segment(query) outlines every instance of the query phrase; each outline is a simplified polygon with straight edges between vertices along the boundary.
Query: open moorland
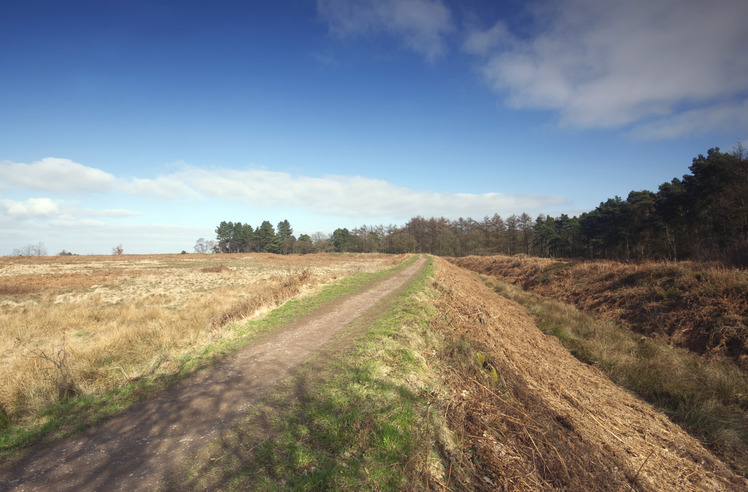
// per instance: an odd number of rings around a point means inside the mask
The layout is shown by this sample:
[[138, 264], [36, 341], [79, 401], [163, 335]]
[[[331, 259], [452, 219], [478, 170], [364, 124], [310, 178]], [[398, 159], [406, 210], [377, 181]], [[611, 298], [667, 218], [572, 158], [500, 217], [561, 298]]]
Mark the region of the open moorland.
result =
[[174, 471], [169, 490], [535, 490], [746, 490], [748, 482], [731, 471], [698, 442], [653, 407], [612, 382], [601, 371], [573, 357], [556, 338], [544, 335], [523, 306], [498, 294], [474, 274], [437, 258], [423, 277], [397, 301], [395, 307], [369, 328], [367, 336], [352, 350], [330, 357], [292, 378], [223, 439], [212, 444], [187, 465]]
[[[359, 320], [341, 329], [349, 341], [334, 339], [258, 403], [251, 404], [220, 436], [161, 467], [161, 490], [748, 490], [746, 458], [746, 377], [738, 357], [713, 349], [708, 356], [673, 346], [664, 335], [641, 335], [625, 324], [519, 288], [495, 276], [481, 275], [434, 257], [415, 272], [404, 290], [394, 291]], [[345, 297], [330, 296], [321, 304], [311, 303], [336, 286], [357, 278], [363, 279], [354, 290], [363, 295], [408, 265], [407, 256], [353, 255], [278, 256], [253, 254], [21, 259], [2, 259], [3, 323], [14, 330], [3, 343], [2, 381], [16, 382], [0, 396], [15, 427], [43, 424], [45, 404], [74, 401], [164, 374], [177, 374], [223, 341], [238, 340], [245, 348], [228, 354], [192, 379], [174, 379], [174, 392], [206, 377], [223, 380], [234, 359], [255, 363], [241, 355], [261, 344], [246, 333], [268, 318], [280, 320], [270, 338], [288, 333], [283, 321], [299, 301], [326, 313], [339, 312]], [[73, 433], [45, 438], [46, 448], [6, 453], [9, 462], [0, 465], [0, 486], [22, 489], [45, 473], [65, 468], [43, 463], [65, 459], [62, 451], [98, 437], [95, 427], [82, 436]], [[108, 468], [93, 472], [82, 466], [57, 488], [82, 491], [66, 484], [95, 483]], [[144, 406], [135, 406], [106, 421], [102, 428], [125, 420]], [[552, 262], [539, 269], [548, 277], [564, 269]], [[501, 262], [501, 258], [467, 259], [473, 266]], [[149, 414], [156, 428], [174, 417]], [[171, 387], [155, 400], [171, 401]], [[231, 386], [241, 398], [242, 381]], [[210, 414], [195, 414], [195, 419], [210, 420]], [[125, 490], [128, 480], [115, 484]]]
[[102, 392], [143, 377], [176, 372], [217, 340], [235, 337], [238, 322], [271, 310], [290, 298], [314, 291], [317, 286], [352, 274], [377, 271], [403, 260], [399, 257], [380, 255], [329, 255], [283, 256], [267, 254], [246, 255], [201, 255], [6, 257], [0, 258], [0, 325], [3, 331], [0, 341], [0, 405], [13, 422], [22, 422], [61, 397]]

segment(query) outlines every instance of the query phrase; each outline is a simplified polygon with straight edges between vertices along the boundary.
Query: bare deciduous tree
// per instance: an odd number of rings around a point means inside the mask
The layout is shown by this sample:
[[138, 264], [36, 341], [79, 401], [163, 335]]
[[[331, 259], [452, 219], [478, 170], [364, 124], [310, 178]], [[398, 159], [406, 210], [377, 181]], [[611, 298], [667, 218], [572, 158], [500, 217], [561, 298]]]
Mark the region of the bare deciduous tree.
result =
[[196, 242], [194, 249], [195, 252], [200, 254], [213, 253], [216, 248], [216, 241], [210, 240], [206, 240], [203, 238], [199, 238]]
[[26, 245], [21, 248], [17, 248], [12, 251], [11, 256], [47, 256], [47, 251], [46, 247], [43, 242], [40, 242], [36, 244], [30, 244]]

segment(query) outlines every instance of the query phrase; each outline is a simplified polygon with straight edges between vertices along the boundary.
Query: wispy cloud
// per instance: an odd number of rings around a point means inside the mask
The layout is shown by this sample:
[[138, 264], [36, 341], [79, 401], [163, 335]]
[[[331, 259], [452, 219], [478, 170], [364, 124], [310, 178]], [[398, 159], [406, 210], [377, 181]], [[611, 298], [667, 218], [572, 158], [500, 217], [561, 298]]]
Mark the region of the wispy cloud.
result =
[[332, 33], [342, 37], [383, 32], [399, 38], [406, 47], [432, 61], [444, 53], [446, 44], [444, 38], [453, 28], [451, 13], [440, 0], [317, 0], [317, 6], [320, 17], [327, 22]]
[[115, 176], [99, 169], [88, 167], [68, 159], [48, 157], [28, 164], [5, 161], [0, 161], [0, 188], [17, 187], [31, 190], [64, 193], [91, 192], [105, 192], [111, 190], [115, 183]]
[[[54, 191], [66, 190], [64, 199], [28, 195], [39, 191], [35, 181], [26, 186], [17, 179], [12, 190], [15, 199], [3, 197], [0, 201], [0, 247], [9, 251], [25, 242], [48, 241], [50, 247], [86, 252], [105, 252], [114, 245], [129, 238], [140, 245], [138, 252], [171, 251], [176, 247], [188, 249], [197, 237], [209, 237], [216, 220], [235, 218], [237, 213], [245, 214], [242, 220], [264, 220], [264, 210], [276, 215], [280, 211], [300, 230], [323, 230], [322, 224], [403, 223], [415, 215], [478, 218], [496, 213], [504, 216], [526, 212], [532, 215], [568, 206], [566, 199], [558, 196], [508, 193], [442, 193], [406, 188], [386, 181], [359, 176], [308, 176], [261, 169], [204, 169], [184, 164], [175, 172], [152, 178], [122, 178], [102, 173], [113, 178], [105, 180], [110, 192], [106, 194], [91, 194], [86, 186], [77, 191], [69, 186]], [[107, 207], [111, 203], [131, 203], [144, 211]], [[98, 175], [96, 168], [78, 165], [85, 169], [85, 174]], [[294, 216], [303, 217], [309, 222], [297, 223]], [[153, 234], [153, 241], [145, 237], [143, 230]], [[172, 230], [180, 236], [169, 237]]]
[[143, 212], [124, 209], [82, 209], [80, 214], [87, 216], [94, 217], [117, 218], [137, 217], [145, 215]]
[[[181, 200], [220, 203], [241, 203], [263, 207], [295, 207], [320, 215], [366, 219], [380, 217], [386, 217], [406, 219], [416, 215], [430, 215], [451, 217], [468, 216], [478, 217], [488, 213], [505, 214], [540, 211], [565, 204], [565, 198], [555, 196], [505, 193], [439, 193], [402, 187], [382, 180], [358, 176], [331, 175], [318, 177], [255, 168], [239, 169], [205, 169], [183, 164], [177, 171], [152, 178], [120, 178], [96, 169], [62, 159], [54, 159], [63, 163], [70, 176], [58, 171], [56, 180], [70, 184], [52, 188], [47, 191], [66, 192], [68, 201], [54, 200], [50, 198], [29, 198], [25, 201], [1, 200], [0, 214], [17, 217], [130, 217], [142, 215], [139, 211], [90, 207], [82, 208], [77, 200], [82, 197], [98, 183], [109, 191], [141, 200]], [[36, 179], [24, 181], [16, 176], [11, 181], [17, 191], [25, 190], [35, 192], [49, 185], [39, 185], [43, 166], [19, 164], [6, 161], [2, 164], [8, 169], [33, 169], [37, 174]], [[81, 186], [86, 176], [102, 177], [106, 179], [88, 179], [87, 185]], [[78, 187], [72, 185], [74, 178], [78, 178]], [[51, 160], [41, 159], [40, 164]]]
[[177, 176], [160, 176], [155, 179], [133, 178], [129, 180], [119, 180], [118, 185], [118, 189], [132, 195], [164, 199], [179, 198], [199, 198], [202, 196], [195, 191], [186, 183]]
[[[183, 198], [201, 197], [208, 199], [248, 203], [257, 206], [300, 207], [318, 214], [346, 217], [388, 217], [407, 218], [417, 215], [472, 216], [477, 217], [496, 212], [510, 214], [525, 211], [531, 212], [565, 204], [565, 198], [552, 196], [493, 193], [479, 194], [457, 193], [438, 193], [401, 187], [385, 181], [357, 176], [333, 176], [315, 177], [258, 169], [235, 170], [223, 169], [208, 170], [191, 167], [186, 167], [176, 173], [153, 180], [138, 180], [142, 185], [136, 188], [125, 186], [129, 191], [139, 190], [153, 197], [176, 196], [173, 191], [181, 189]], [[142, 184], [147, 181], [148, 187]]]
[[733, 101], [715, 104], [685, 111], [636, 125], [632, 129], [630, 133], [633, 137], [642, 140], [656, 140], [673, 138], [683, 135], [697, 134], [702, 132], [706, 129], [718, 130], [730, 134], [736, 131], [741, 132], [748, 131], [748, 99], [740, 101]]
[[[530, 37], [512, 33], [509, 26], [500, 22], [481, 30], [474, 29], [467, 33], [463, 47], [466, 51], [483, 57], [483, 72], [490, 85], [515, 107], [556, 110], [561, 124], [581, 128], [607, 128], [640, 125], [632, 134], [652, 138], [668, 138], [720, 129], [736, 121], [745, 124], [745, 120], [726, 108], [743, 106], [748, 80], [748, 31], [744, 26], [748, 14], [748, 2], [717, 0], [710, 2], [682, 0], [644, 0], [632, 1], [562, 0], [534, 5], [535, 31]], [[699, 112], [710, 115], [698, 125], [692, 124]], [[685, 106], [691, 113], [681, 113]]]

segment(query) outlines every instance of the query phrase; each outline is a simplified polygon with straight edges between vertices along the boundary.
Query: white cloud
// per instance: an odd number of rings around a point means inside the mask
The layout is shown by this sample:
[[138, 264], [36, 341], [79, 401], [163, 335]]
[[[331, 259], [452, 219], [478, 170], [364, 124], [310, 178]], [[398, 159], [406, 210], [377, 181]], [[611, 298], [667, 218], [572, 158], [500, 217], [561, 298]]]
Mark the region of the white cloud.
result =
[[87, 221], [86, 217], [97, 217], [120, 218], [139, 216], [144, 215], [140, 212], [122, 209], [103, 209], [81, 208], [77, 202], [55, 200], [45, 197], [35, 197], [20, 201], [9, 199], [0, 199], [0, 217], [9, 220], [25, 220], [34, 219], [38, 221], [57, 221], [62, 220], [66, 224]]
[[191, 198], [202, 198], [270, 207], [300, 207], [313, 213], [346, 217], [396, 217], [406, 219], [416, 215], [443, 215], [448, 217], [471, 216], [477, 217], [496, 212], [503, 214], [530, 212], [564, 204], [564, 198], [543, 195], [442, 193], [408, 189], [380, 180], [356, 176], [334, 176], [316, 177], [293, 175], [289, 173], [256, 169], [239, 170], [219, 169], [210, 171], [192, 167], [185, 167], [179, 172], [148, 181], [149, 187], [124, 187], [130, 191], [134, 190], [139, 194], [146, 190], [152, 197]]
[[[71, 194], [104, 189], [112, 193], [121, 193], [140, 199], [204, 201], [247, 204], [260, 207], [296, 207], [313, 214], [364, 219], [382, 217], [405, 219], [418, 215], [455, 217], [466, 216], [476, 217], [496, 213], [505, 214], [540, 211], [566, 203], [563, 198], [543, 195], [442, 193], [404, 188], [385, 181], [357, 176], [305, 176], [263, 169], [202, 169], [183, 164], [176, 172], [151, 178], [120, 178], [95, 168], [75, 163], [67, 159], [45, 158], [30, 165], [4, 161], [2, 170], [13, 185], [30, 190], [43, 189]], [[20, 201], [0, 199], [0, 213], [7, 218], [63, 219], [72, 222], [94, 218], [125, 218], [145, 215], [138, 211], [97, 207], [95, 199], [88, 197], [84, 206], [78, 201], [64, 201], [35, 197]], [[55, 176], [53, 180], [40, 180], [40, 176]]]
[[503, 49], [510, 45], [515, 44], [515, 38], [510, 32], [507, 26], [502, 22], [497, 22], [494, 26], [486, 30], [474, 29], [468, 30], [466, 38], [464, 42], [463, 47], [467, 52], [476, 55], [487, 55], [498, 49]]
[[[735, 120], [734, 112], [713, 110], [741, 104], [748, 86], [748, 32], [744, 22], [748, 15], [748, 2], [729, 0], [643, 0], [633, 1], [563, 0], [540, 4], [534, 11], [538, 31], [527, 39], [511, 34], [504, 23], [498, 23], [489, 29], [469, 31], [463, 47], [467, 52], [484, 56], [483, 73], [493, 88], [506, 96], [508, 102], [515, 107], [557, 110], [562, 124], [581, 128], [604, 127], [623, 127], [655, 119], [669, 129], [658, 132], [663, 138], [718, 129]], [[685, 123], [690, 117], [678, 118], [677, 111], [684, 106], [710, 114], [710, 119], [697, 126]]]
[[26, 218], [49, 218], [59, 216], [61, 213], [58, 203], [51, 199], [47, 198], [30, 198], [22, 202], [6, 199], [0, 200], [0, 210], [5, 215], [15, 218], [25, 219]]
[[88, 167], [70, 160], [50, 157], [29, 164], [6, 161], [0, 162], [0, 186], [7, 188], [11, 186], [30, 190], [65, 193], [86, 192], [101, 192], [110, 190], [116, 181], [114, 176], [99, 169]]
[[703, 133], [704, 129], [719, 130], [729, 134], [734, 133], [735, 130], [748, 129], [748, 99], [742, 101], [717, 104], [685, 111], [674, 115], [661, 118], [634, 126], [630, 133], [635, 138], [642, 140], [656, 140], [672, 138], [682, 135]]
[[[496, 213], [505, 216], [515, 213], [546, 213], [568, 204], [564, 198], [555, 196], [494, 193], [440, 193], [406, 188], [381, 180], [357, 176], [306, 176], [262, 169], [204, 169], [184, 165], [175, 172], [152, 179], [115, 179], [113, 190], [119, 203], [126, 203], [128, 193], [150, 212], [146, 214], [132, 210], [100, 206], [110, 198], [93, 194], [82, 200], [56, 200], [44, 197], [35, 197], [22, 200], [0, 199], [0, 249], [9, 251], [24, 243], [44, 241], [51, 250], [65, 249], [83, 253], [105, 253], [121, 241], [128, 252], [165, 252], [191, 248], [195, 238], [210, 236], [215, 221], [231, 218], [234, 213], [241, 213], [248, 220], [260, 220], [280, 214], [294, 221], [294, 217], [305, 217], [303, 222], [293, 224], [299, 228], [319, 229], [324, 224], [402, 223], [415, 216], [473, 217], [478, 218]], [[137, 221], [121, 221], [117, 219], [138, 217]], [[158, 204], [143, 202], [150, 198], [159, 200]], [[160, 226], [153, 222], [173, 225]]]
[[123, 209], [104, 209], [100, 210], [92, 209], [85, 209], [81, 211], [82, 215], [94, 217], [104, 217], [117, 218], [136, 217], [145, 215], [142, 212]]
[[[97, 194], [65, 200], [42, 197], [16, 197], [21, 192], [14, 190], [14, 199], [3, 197], [0, 201], [0, 249], [9, 251], [23, 243], [44, 241], [51, 250], [105, 253], [121, 241], [129, 252], [164, 252], [191, 248], [189, 241], [210, 235], [216, 222], [240, 213], [248, 220], [263, 220], [280, 214], [290, 219], [305, 217], [296, 227], [316, 230], [331, 224], [348, 226], [355, 223], [402, 223], [415, 216], [473, 217], [478, 218], [496, 213], [505, 216], [515, 213], [548, 213], [568, 204], [564, 198], [555, 196], [494, 193], [439, 193], [402, 187], [386, 181], [359, 176], [306, 176], [262, 169], [203, 169], [184, 164], [175, 172], [150, 179], [112, 177], [111, 193], [104, 195]], [[104, 203], [127, 203], [129, 194], [147, 214], [126, 208], [107, 208]], [[81, 166], [91, 175], [97, 176], [96, 168]], [[142, 231], [152, 231], [153, 237], [148, 239]], [[173, 225], [159, 227], [155, 222]], [[172, 230], [180, 235], [171, 238]]]
[[121, 181], [119, 184], [119, 189], [127, 193], [138, 196], [147, 196], [166, 199], [181, 197], [195, 198], [199, 198], [199, 194], [192, 190], [188, 185], [172, 176], [161, 176], [155, 179], [148, 179], [134, 178], [129, 181]]
[[331, 32], [342, 37], [369, 33], [384, 32], [400, 38], [407, 48], [423, 56], [431, 62], [445, 51], [445, 37], [453, 28], [450, 11], [438, 0], [317, 0], [317, 6], [320, 17], [329, 24]]

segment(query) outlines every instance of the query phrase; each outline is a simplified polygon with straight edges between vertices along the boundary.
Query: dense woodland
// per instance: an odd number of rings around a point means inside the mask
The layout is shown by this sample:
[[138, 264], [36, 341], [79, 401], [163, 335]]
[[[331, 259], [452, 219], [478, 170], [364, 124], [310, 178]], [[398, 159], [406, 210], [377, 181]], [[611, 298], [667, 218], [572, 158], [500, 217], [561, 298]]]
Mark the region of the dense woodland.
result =
[[364, 226], [350, 230], [338, 227], [331, 235], [319, 233], [295, 237], [287, 219], [274, 226], [266, 220], [256, 229], [240, 222], [221, 222], [216, 229], [216, 241], [199, 240], [195, 247], [197, 252], [271, 252], [280, 254], [322, 252], [380, 252], [393, 254], [419, 252], [445, 256], [508, 254], [522, 253], [535, 256], [622, 259], [686, 259], [717, 260], [740, 266], [748, 266], [748, 153], [738, 143], [730, 154], [715, 148], [693, 159], [689, 174], [660, 185], [658, 191], [631, 191], [626, 199], [615, 197], [601, 203], [597, 208], [578, 217], [541, 215], [534, 219], [526, 214], [502, 217], [497, 214], [479, 220], [413, 217], [403, 226]]

